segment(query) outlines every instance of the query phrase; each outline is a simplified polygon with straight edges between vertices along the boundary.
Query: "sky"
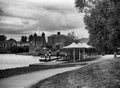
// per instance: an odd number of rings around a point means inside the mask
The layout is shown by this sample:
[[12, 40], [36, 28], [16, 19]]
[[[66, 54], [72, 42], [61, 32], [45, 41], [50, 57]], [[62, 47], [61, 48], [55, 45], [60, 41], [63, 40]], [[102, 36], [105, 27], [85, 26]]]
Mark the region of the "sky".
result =
[[80, 13], [78, 13], [78, 11], [75, 7], [74, 0], [0, 0], [0, 34], [5, 34], [9, 38], [11, 37], [16, 39], [19, 40], [21, 35], [25, 35], [27, 36], [31, 34], [38, 33], [36, 34], [41, 35], [42, 32], [45, 32], [46, 36], [53, 35], [51, 34], [56, 34], [58, 31], [62, 33], [60, 34], [64, 34], [66, 35], [71, 32], [74, 31], [77, 37], [78, 36], [80, 39], [81, 37], [88, 38], [89, 36], [88, 32], [89, 31], [85, 30], [85, 25], [83, 20], [84, 14]]

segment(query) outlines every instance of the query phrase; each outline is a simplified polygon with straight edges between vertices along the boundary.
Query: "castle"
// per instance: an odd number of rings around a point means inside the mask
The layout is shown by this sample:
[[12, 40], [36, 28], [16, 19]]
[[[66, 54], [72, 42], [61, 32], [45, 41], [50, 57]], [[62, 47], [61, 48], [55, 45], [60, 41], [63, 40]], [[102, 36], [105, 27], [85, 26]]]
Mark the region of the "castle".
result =
[[33, 53], [40, 52], [41, 51], [43, 47], [48, 47], [49, 46], [53, 49], [59, 49], [63, 47], [64, 45], [65, 39], [66, 41], [66, 36], [65, 35], [61, 35], [61, 33], [60, 32], [56, 32], [58, 33], [50, 36], [48, 36], [48, 42], [46, 42], [45, 33], [41, 33], [43, 34], [41, 36], [37, 36], [37, 34], [34, 34], [33, 40], [30, 42], [29, 49], [29, 53]]
[[41, 36], [37, 36], [36, 32], [33, 37], [33, 39], [30, 43], [29, 48], [29, 53], [32, 53], [39, 52], [39, 50], [40, 50], [45, 46], [47, 45], [45, 37], [45, 33], [43, 32]]

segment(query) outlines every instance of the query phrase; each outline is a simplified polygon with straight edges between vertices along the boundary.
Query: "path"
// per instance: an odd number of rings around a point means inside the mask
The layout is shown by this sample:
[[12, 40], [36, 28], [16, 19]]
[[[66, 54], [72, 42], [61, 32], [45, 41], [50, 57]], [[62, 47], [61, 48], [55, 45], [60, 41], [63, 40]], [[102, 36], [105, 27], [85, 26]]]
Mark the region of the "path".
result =
[[15, 76], [10, 77], [2, 79], [1, 81], [0, 79], [0, 88], [23, 88], [27, 86], [27, 85], [31, 85], [31, 82], [33, 84], [38, 82], [39, 81], [49, 77], [55, 75], [59, 73], [61, 73], [72, 70], [82, 67], [80, 66], [75, 66], [77, 67], [72, 67], [60, 68], [47, 70], [35, 72], [21, 75]]
[[[84, 66], [74, 66], [76, 67], [71, 67], [59, 68], [46, 70], [34, 72], [32, 73], [24, 74], [16, 76], [14, 76], [6, 78], [0, 80], [0, 88], [23, 88], [28, 86], [29, 84], [29, 86], [35, 83], [37, 83], [37, 82], [49, 77], [54, 75], [68, 71], [74, 70], [80, 68]], [[114, 58], [113, 57], [113, 55], [107, 55], [102, 57], [100, 57], [102, 58], [91, 62], [92, 63], [105, 60], [110, 59]]]

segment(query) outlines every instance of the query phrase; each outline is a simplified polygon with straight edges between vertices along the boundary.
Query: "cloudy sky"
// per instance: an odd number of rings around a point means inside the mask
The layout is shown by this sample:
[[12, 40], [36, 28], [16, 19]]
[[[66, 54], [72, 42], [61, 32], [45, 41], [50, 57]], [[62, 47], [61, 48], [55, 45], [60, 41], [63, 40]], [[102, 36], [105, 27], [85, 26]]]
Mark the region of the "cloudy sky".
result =
[[9, 37], [13, 37], [17, 39], [22, 35], [27, 35], [35, 33], [40, 34], [44, 31], [46, 34], [46, 36], [48, 36], [52, 34], [54, 34], [58, 31], [59, 31], [63, 34], [66, 34], [73, 31], [75, 32], [76, 36], [81, 37], [88, 37], [88, 33], [85, 29], [85, 26], [83, 20], [83, 14], [79, 13], [78, 12], [74, 6], [74, 0], [0, 0], [0, 34], [5, 34]]

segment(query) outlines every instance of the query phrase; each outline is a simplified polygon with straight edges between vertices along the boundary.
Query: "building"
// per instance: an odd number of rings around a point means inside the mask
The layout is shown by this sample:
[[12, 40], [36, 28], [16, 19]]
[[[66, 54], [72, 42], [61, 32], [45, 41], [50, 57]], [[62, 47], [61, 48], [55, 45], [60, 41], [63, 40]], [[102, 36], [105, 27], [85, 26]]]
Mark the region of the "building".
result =
[[64, 45], [65, 39], [66, 41], [66, 36], [65, 35], [61, 35], [60, 31], [59, 33], [58, 31], [56, 35], [55, 34], [48, 37], [48, 45], [51, 46], [53, 47], [51, 48], [57, 49], [58, 48], [62, 48]]
[[29, 52], [32, 53], [39, 52], [39, 50], [43, 49], [41, 48], [47, 45], [46, 43], [45, 34], [46, 33], [42, 33], [42, 35], [41, 36], [37, 36], [37, 34], [34, 34], [33, 40], [30, 42], [29, 48]]

